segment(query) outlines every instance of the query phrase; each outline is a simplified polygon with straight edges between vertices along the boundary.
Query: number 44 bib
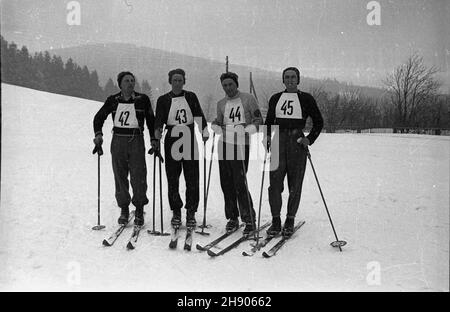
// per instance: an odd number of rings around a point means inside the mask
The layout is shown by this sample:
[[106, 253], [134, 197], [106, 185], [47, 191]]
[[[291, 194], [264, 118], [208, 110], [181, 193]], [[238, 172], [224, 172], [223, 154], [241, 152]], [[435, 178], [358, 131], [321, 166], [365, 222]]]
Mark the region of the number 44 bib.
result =
[[297, 93], [283, 93], [280, 97], [277, 103], [275, 111], [276, 114], [276, 118], [298, 119], [302, 119], [302, 111], [299, 99]]
[[115, 116], [114, 121], [114, 126], [120, 128], [139, 128], [138, 122], [136, 117], [136, 113], [134, 103], [119, 103], [117, 107]]
[[227, 101], [225, 106], [224, 113], [224, 125], [236, 125], [245, 124], [245, 113], [244, 108], [242, 102], [240, 98], [235, 98], [237, 99], [229, 100]]

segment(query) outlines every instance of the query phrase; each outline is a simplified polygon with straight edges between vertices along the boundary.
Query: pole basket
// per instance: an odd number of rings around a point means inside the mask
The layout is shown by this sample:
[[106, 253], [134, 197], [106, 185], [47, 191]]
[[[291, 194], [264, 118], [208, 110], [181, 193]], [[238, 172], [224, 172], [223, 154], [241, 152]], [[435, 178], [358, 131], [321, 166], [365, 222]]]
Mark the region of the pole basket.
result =
[[201, 229], [202, 230], [195, 231], [195, 233], [205, 236], [209, 236], [210, 234], [211, 233], [205, 232], [205, 229], [213, 227], [210, 225], [202, 224], [197, 227]]
[[195, 231], [195, 233], [205, 236], [209, 236], [210, 234], [210, 233], [202, 231]]
[[161, 232], [154, 230], [148, 230], [147, 233], [153, 235], [157, 236], [161, 236]]
[[[248, 239], [251, 241], [254, 241], [257, 242], [255, 241], [260, 240], [264, 238], [263, 236], [251, 236], [250, 238], [250, 235]], [[253, 247], [256, 246], [256, 243], [251, 243], [249, 244]]]
[[331, 243], [330, 244], [331, 246], [336, 248], [340, 248], [346, 245], [347, 243], [348, 242], [341, 240], [337, 240], [339, 241], [334, 241]]
[[92, 230], [101, 230], [105, 228], [105, 226], [103, 225], [97, 225], [93, 227]]

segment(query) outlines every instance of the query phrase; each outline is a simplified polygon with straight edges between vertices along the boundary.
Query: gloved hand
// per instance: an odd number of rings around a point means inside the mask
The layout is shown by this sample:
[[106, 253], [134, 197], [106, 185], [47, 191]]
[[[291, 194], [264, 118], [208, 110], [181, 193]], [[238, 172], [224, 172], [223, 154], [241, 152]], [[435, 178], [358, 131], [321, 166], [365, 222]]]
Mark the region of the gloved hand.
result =
[[206, 142], [209, 138], [210, 134], [209, 136], [209, 132], [208, 127], [205, 127], [202, 132], [202, 136], [203, 142]]
[[94, 150], [93, 148], [92, 154], [94, 154], [98, 153], [99, 156], [103, 155], [103, 151], [102, 147], [103, 139], [102, 134], [97, 134], [93, 140], [93, 141], [95, 145]]
[[245, 132], [249, 134], [250, 135], [251, 135], [257, 132], [257, 127], [253, 124], [249, 124], [251, 125], [246, 126], [244, 130], [245, 130]]
[[103, 142], [103, 138], [102, 134], [97, 134], [93, 140], [94, 144], [97, 146], [101, 146]]
[[304, 137], [300, 137], [297, 141], [301, 146], [307, 150], [308, 150], [308, 146], [310, 145], [310, 142], [308, 138]]
[[160, 149], [160, 140], [156, 139], [151, 139], [151, 146], [152, 146], [148, 152], [148, 154], [153, 155], [154, 153], [156, 157], [159, 157], [161, 162], [164, 163], [164, 159], [161, 154]]
[[150, 153], [150, 151], [158, 152], [160, 151], [160, 140], [158, 139], [151, 139], [151, 150], [149, 151], [149, 155]]

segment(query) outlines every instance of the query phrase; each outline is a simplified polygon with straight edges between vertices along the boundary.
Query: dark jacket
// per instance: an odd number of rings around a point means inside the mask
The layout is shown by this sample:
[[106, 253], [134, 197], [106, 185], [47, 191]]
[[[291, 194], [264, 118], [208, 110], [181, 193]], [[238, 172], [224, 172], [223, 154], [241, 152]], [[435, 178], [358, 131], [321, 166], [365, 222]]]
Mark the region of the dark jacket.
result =
[[128, 135], [143, 134], [144, 128], [144, 119], [149, 130], [150, 137], [154, 138], [155, 117], [152, 109], [150, 100], [147, 95], [141, 93], [135, 92], [129, 100], [125, 101], [120, 92], [119, 93], [109, 96], [106, 100], [104, 104], [97, 113], [94, 118], [94, 122], [93, 123], [95, 135], [102, 134], [102, 129], [104, 122], [110, 113], [112, 114], [112, 119], [114, 120], [117, 107], [119, 103], [134, 103], [136, 114], [136, 118], [138, 122], [138, 128], [130, 128], [132, 129], [113, 127], [113, 133], [120, 135]]
[[311, 94], [305, 92], [299, 91], [297, 93], [302, 111], [302, 119], [288, 119], [276, 118], [275, 110], [278, 102], [282, 94], [287, 90], [274, 94], [269, 101], [269, 106], [265, 124], [268, 128], [268, 133], [271, 133], [271, 125], [278, 125], [280, 129], [296, 129], [303, 130], [305, 126], [308, 117], [312, 117], [313, 126], [307, 137], [312, 145], [319, 135], [323, 127], [323, 119], [315, 100]]

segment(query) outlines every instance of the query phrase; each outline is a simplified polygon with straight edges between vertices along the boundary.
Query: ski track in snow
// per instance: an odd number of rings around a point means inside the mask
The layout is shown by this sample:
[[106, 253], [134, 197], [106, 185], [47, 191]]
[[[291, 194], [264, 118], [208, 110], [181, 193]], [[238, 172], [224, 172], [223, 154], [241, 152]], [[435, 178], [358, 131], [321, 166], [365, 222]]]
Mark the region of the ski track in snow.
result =
[[[107, 228], [102, 231], [91, 231], [97, 220], [97, 157], [92, 154], [92, 119], [102, 103], [2, 84], [2, 158], [1, 201], [0, 290], [79, 291], [83, 290], [216, 291], [449, 291], [449, 180], [450, 138], [441, 136], [358, 134], [322, 134], [311, 148], [312, 159], [339, 237], [348, 242], [341, 253], [328, 245], [334, 238], [309, 162], [306, 172], [297, 220], [307, 222], [274, 258], [263, 259], [260, 252], [250, 258], [241, 256], [241, 252], [249, 247], [248, 241], [223, 256], [213, 259], [195, 249], [195, 243], [204, 244], [222, 233], [225, 223], [217, 160], [213, 162], [207, 220], [213, 227], [207, 230], [212, 236], [194, 235], [192, 252], [183, 251], [184, 235], [182, 231], [177, 250], [168, 250], [169, 237], [148, 236], [147, 229], [152, 229], [152, 188], [153, 158], [147, 156], [149, 204], [146, 208], [146, 223], [135, 250], [127, 251], [125, 247], [131, 233], [131, 227], [125, 230], [113, 247], [106, 248], [100, 243], [115, 227], [119, 213], [114, 197], [114, 185], [109, 148], [112, 123], [109, 118], [104, 126], [104, 155], [101, 160], [101, 221]], [[250, 161], [248, 179], [255, 208], [258, 209], [262, 160]], [[168, 233], [171, 214], [168, 206], [165, 171], [163, 167], [164, 230]], [[261, 223], [271, 219], [268, 204], [268, 175], [266, 173]], [[159, 196], [157, 191], [155, 228], [160, 231]], [[379, 279], [372, 285], [370, 280], [374, 264], [379, 266]], [[203, 217], [203, 203], [201, 198], [196, 221], [201, 224]], [[201, 160], [200, 189], [203, 198], [203, 164]], [[286, 184], [282, 214], [285, 214], [288, 193]], [[185, 185], [181, 178], [180, 191], [184, 199]], [[150, 146], [146, 131], [146, 149]], [[255, 144], [251, 151], [255, 156]]]

